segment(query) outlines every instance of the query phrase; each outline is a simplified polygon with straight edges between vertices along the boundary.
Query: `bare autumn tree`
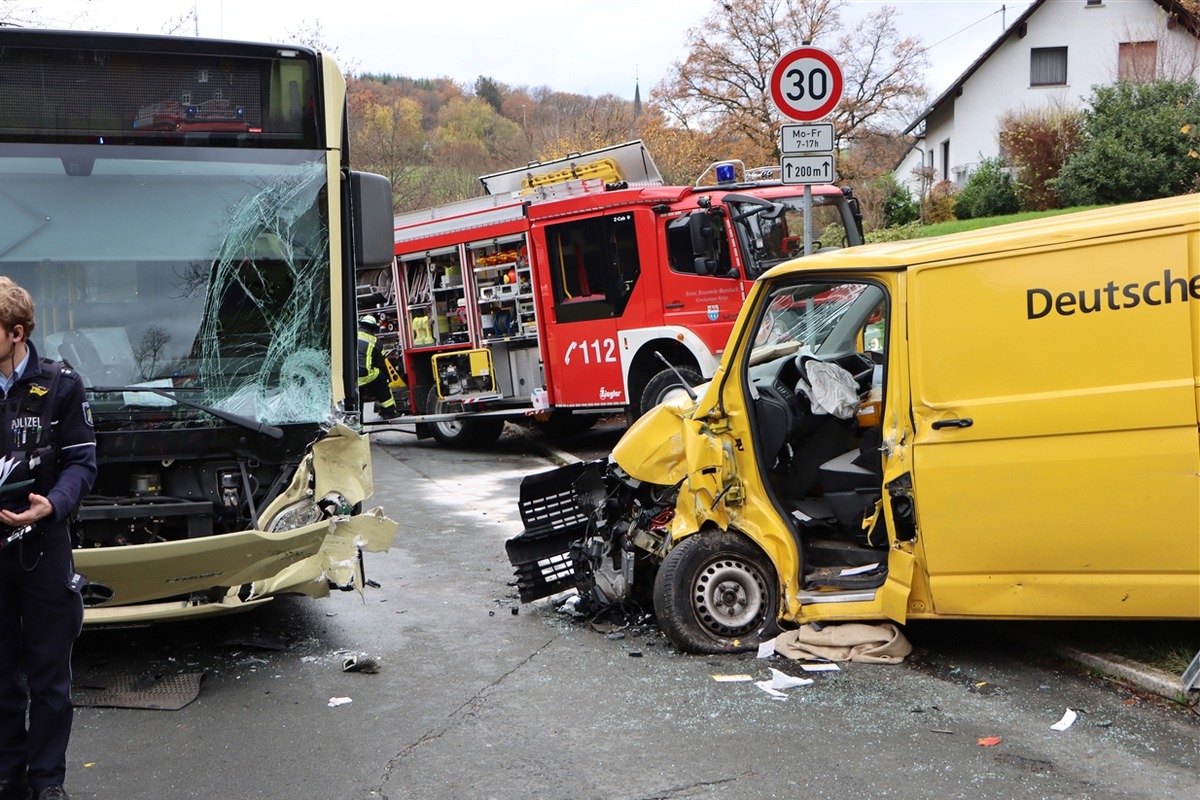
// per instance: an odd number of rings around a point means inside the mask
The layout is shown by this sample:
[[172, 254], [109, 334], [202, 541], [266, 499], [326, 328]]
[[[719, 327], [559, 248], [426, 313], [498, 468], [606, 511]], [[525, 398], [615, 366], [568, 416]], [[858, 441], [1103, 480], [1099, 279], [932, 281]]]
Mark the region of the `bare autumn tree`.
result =
[[918, 38], [902, 38], [895, 25], [896, 10], [888, 5], [880, 8], [850, 31], [843, 30], [841, 12], [847, 5], [841, 0], [727, 0], [715, 6], [701, 25], [687, 32], [689, 56], [676, 64], [651, 94], [651, 102], [682, 127], [710, 131], [720, 127], [752, 144], [763, 162], [778, 160], [778, 127], [784, 120], [770, 97], [770, 71], [781, 56], [806, 41], [831, 52], [841, 65], [845, 84], [843, 98], [830, 118], [843, 145], [852, 145], [873, 128], [880, 128], [890, 116], [897, 116], [925, 95], [922, 74], [928, 62], [925, 49]]

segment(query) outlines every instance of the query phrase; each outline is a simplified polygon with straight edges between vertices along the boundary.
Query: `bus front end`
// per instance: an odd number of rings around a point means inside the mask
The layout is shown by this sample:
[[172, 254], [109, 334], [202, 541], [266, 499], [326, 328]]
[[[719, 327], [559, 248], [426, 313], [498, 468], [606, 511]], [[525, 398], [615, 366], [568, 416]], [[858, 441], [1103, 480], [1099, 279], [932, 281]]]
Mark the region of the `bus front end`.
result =
[[62, 361], [80, 375], [87, 389], [97, 440], [98, 478], [72, 522], [77, 570], [87, 575], [85, 623], [170, 619], [244, 609], [286, 592], [322, 596], [332, 587], [362, 588], [361, 551], [388, 549], [397, 527], [377, 510], [362, 512], [372, 492], [369, 445], [358, 426], [354, 345], [352, 183], [342, 150], [344, 81], [329, 60], [302, 48], [172, 38], [0, 29], [0, 272], [32, 292], [36, 323], [31, 342], [41, 356]]

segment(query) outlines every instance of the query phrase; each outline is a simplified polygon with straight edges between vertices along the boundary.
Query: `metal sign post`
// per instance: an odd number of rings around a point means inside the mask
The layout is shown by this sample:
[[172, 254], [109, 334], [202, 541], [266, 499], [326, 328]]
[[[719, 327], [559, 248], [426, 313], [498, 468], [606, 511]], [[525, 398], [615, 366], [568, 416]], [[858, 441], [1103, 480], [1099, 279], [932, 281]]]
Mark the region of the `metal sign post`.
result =
[[[784, 54], [772, 69], [769, 86], [772, 100], [783, 115], [798, 122], [813, 122], [830, 114], [842, 97], [843, 77], [840, 67], [831, 54], [819, 48], [804, 46]], [[834, 130], [832, 122], [804, 125], [784, 124], [780, 130], [781, 172], [783, 183], [803, 184], [804, 255], [812, 254], [812, 185], [833, 183], [835, 179], [833, 162]]]

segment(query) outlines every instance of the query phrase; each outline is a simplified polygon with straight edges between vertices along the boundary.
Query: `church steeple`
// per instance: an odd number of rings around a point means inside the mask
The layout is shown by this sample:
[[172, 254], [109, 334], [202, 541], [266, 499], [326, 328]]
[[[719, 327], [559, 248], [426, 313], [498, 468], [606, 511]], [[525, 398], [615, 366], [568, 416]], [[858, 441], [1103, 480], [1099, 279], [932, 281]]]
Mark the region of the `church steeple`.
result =
[[638, 134], [639, 120], [642, 110], [642, 103], [640, 95], [640, 83], [635, 77], [635, 95], [634, 93], [632, 116], [631, 139], [638, 139]]

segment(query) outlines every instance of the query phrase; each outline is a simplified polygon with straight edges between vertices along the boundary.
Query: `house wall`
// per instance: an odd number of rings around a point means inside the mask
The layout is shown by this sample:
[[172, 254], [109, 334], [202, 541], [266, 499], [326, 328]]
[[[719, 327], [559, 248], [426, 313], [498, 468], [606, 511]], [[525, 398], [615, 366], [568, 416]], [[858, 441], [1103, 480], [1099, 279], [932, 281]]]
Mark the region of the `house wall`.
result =
[[[949, 178], [962, 187], [981, 159], [999, 155], [998, 125], [1006, 112], [1051, 107], [1079, 109], [1096, 84], [1110, 84], [1117, 80], [1119, 42], [1158, 40], [1158, 77], [1200, 77], [1200, 40], [1180, 28], [1168, 30], [1165, 11], [1152, 0], [1108, 0], [1090, 7], [1085, 0], [1048, 0], [1026, 20], [1023, 37], [1017, 24], [1010, 28], [1003, 43], [962, 85], [960, 96], [947, 98], [925, 119], [925, 136], [897, 169], [897, 178], [919, 197], [920, 185], [911, 170], [929, 161], [928, 152], [931, 148], [939, 179], [943, 176], [942, 143], [950, 140]], [[1032, 49], [1067, 46], [1067, 78], [1065, 86], [1030, 86]]]

